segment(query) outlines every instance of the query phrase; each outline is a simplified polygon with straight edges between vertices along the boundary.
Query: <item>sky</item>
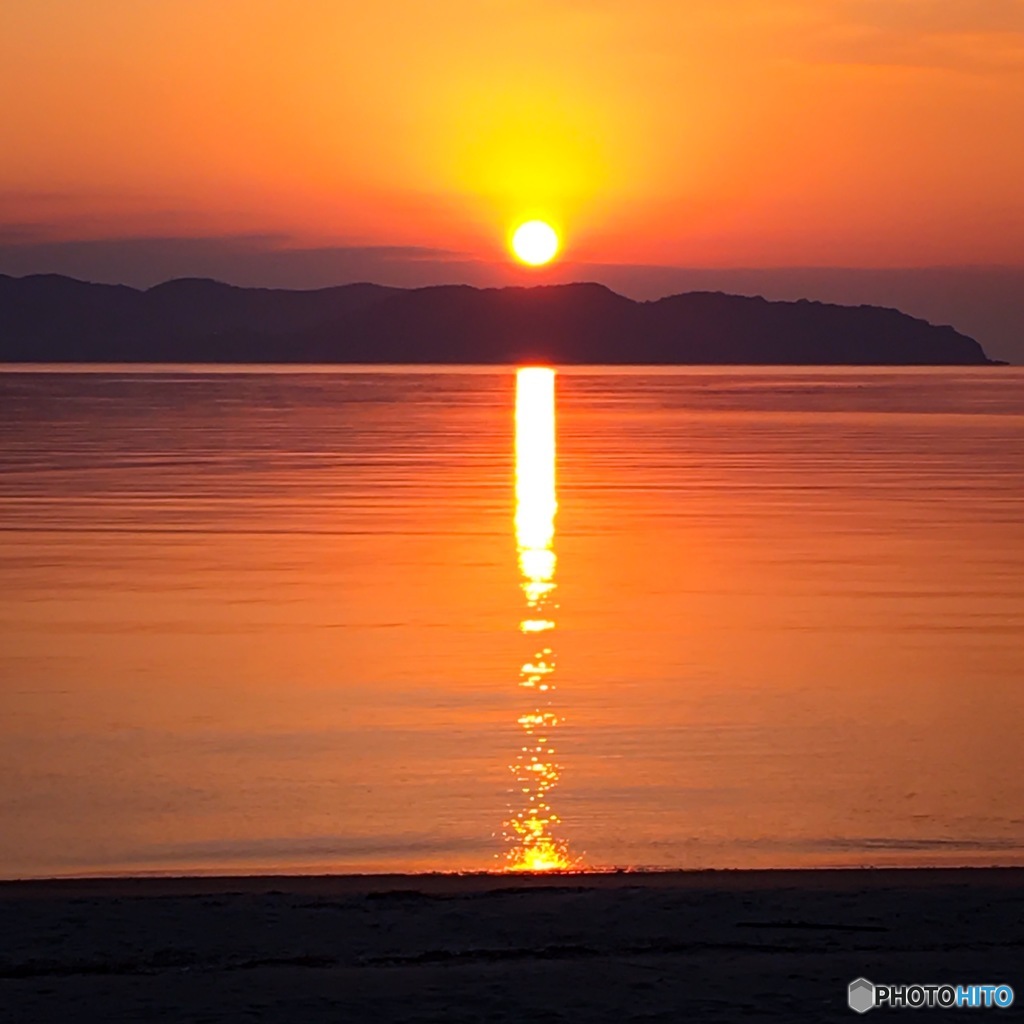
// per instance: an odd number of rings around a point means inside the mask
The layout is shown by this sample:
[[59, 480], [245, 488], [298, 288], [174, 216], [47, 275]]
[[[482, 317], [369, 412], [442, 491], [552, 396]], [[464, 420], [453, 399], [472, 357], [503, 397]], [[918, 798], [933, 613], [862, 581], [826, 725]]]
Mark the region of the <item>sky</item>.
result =
[[[308, 287], [367, 279], [406, 285], [459, 281], [493, 284], [593, 278], [643, 298], [692, 285], [757, 288], [774, 298], [819, 287], [809, 298], [890, 302], [972, 332], [998, 357], [1024, 360], [1024, 80], [1024, 0], [375, 0], [5, 0], [0, 7], [0, 273], [56, 272], [146, 286], [168, 277], [207, 274], [237, 283]], [[564, 239], [560, 264], [529, 272], [509, 260], [506, 239], [517, 222], [533, 216], [550, 220]]]

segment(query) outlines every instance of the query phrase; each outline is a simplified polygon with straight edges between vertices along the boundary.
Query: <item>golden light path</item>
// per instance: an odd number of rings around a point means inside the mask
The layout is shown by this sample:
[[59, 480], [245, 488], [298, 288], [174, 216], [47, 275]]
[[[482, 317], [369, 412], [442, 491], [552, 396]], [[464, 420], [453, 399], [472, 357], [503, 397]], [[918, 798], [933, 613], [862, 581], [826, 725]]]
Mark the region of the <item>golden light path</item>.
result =
[[507, 871], [544, 871], [569, 869], [578, 865], [569, 853], [567, 841], [554, 835], [560, 821], [548, 799], [559, 779], [560, 767], [555, 760], [553, 734], [560, 721], [553, 708], [555, 658], [552, 643], [556, 592], [555, 517], [557, 509], [555, 465], [555, 373], [552, 369], [531, 367], [517, 370], [515, 429], [516, 500], [515, 527], [520, 575], [525, 607], [519, 631], [531, 640], [530, 653], [519, 672], [519, 686], [532, 695], [529, 709], [518, 718], [523, 744], [510, 769], [515, 778], [517, 799], [510, 818], [504, 824]]

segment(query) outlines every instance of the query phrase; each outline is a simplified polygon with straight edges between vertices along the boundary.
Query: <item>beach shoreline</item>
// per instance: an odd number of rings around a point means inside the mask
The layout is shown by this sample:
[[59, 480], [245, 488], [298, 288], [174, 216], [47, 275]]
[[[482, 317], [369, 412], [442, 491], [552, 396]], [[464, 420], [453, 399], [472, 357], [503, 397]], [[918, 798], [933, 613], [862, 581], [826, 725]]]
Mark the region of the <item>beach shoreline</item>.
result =
[[97, 1021], [457, 1021], [500, 1020], [595, 1021], [743, 1020], [752, 1015], [777, 1021], [849, 1019], [845, 988], [860, 975], [878, 982], [1006, 982], [1020, 989], [1024, 868], [940, 868], [576, 873], [85, 878], [0, 882], [0, 910], [7, 925], [0, 941], [0, 1004], [18, 1022]]
[[889, 866], [878, 867], [708, 868], [687, 869], [619, 868], [531, 872], [525, 871], [323, 872], [253, 872], [205, 873], [167, 872], [75, 875], [0, 879], [0, 900], [36, 897], [119, 897], [186, 896], [222, 893], [254, 894], [281, 892], [357, 895], [390, 889], [418, 891], [437, 895], [484, 892], [512, 888], [562, 888], [567, 885], [596, 889], [639, 888], [773, 888], [784, 886], [843, 888], [843, 882], [858, 888], [899, 884], [922, 886], [978, 880], [1024, 888], [1024, 865]]

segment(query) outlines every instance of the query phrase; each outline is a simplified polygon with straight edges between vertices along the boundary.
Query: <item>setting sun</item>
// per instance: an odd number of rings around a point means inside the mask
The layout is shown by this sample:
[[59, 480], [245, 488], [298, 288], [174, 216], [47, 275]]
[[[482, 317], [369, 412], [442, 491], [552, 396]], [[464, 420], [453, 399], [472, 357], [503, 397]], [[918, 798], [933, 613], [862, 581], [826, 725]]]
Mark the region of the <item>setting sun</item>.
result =
[[511, 243], [514, 254], [522, 262], [532, 266], [538, 266], [548, 263], [557, 253], [559, 246], [558, 236], [553, 228], [544, 221], [533, 220], [521, 224], [514, 232]]

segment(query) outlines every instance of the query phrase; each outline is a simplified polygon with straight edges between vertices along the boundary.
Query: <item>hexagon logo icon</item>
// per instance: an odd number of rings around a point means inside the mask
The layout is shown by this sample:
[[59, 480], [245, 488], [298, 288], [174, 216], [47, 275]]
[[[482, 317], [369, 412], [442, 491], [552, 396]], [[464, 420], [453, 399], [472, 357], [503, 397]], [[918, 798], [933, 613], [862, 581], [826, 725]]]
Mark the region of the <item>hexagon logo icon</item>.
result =
[[848, 991], [848, 1005], [854, 1011], [860, 1014], [865, 1013], [874, 1006], [874, 983], [862, 977], [856, 979], [849, 984]]

